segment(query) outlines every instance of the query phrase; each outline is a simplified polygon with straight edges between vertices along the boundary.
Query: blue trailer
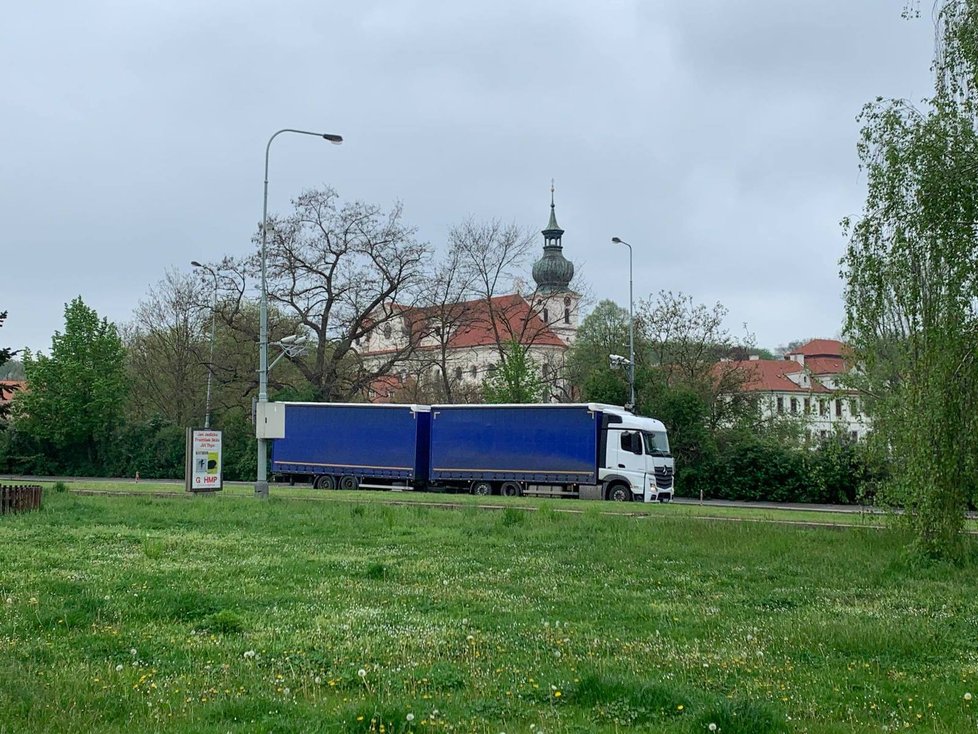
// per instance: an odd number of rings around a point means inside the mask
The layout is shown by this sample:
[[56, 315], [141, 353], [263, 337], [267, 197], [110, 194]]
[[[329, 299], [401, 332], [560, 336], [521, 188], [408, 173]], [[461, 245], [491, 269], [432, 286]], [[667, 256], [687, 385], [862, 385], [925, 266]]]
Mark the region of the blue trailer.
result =
[[412, 487], [427, 480], [428, 469], [430, 412], [428, 406], [320, 403], [276, 403], [283, 419], [281, 437], [272, 440], [271, 465], [273, 474], [295, 481], [310, 481], [317, 489], [355, 489], [361, 486], [395, 486]]
[[272, 441], [272, 474], [293, 481], [311, 481], [316, 488], [354, 489], [358, 487], [459, 491], [482, 495], [550, 495], [601, 498], [619, 501], [671, 499], [673, 491], [673, 463], [664, 426], [657, 420], [634, 415], [620, 407], [595, 404], [474, 405], [402, 405], [273, 403], [263, 420]]
[[597, 461], [601, 424], [601, 413], [580, 405], [432, 405], [430, 480], [434, 483], [457, 484], [469, 481], [474, 494], [488, 494], [497, 488], [501, 494], [522, 494], [532, 483], [551, 486], [597, 484]]

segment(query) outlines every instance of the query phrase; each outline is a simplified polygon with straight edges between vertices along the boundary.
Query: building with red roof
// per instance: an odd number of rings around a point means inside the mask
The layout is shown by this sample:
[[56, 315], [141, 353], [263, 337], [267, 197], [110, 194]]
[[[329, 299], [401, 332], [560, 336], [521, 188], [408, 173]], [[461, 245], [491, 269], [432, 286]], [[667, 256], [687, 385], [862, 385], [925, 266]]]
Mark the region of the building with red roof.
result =
[[26, 389], [26, 382], [17, 380], [0, 380], [0, 417], [9, 411], [11, 401], [15, 393], [22, 391]]
[[[568, 389], [561, 381], [564, 354], [575, 338], [578, 326], [580, 296], [568, 287], [574, 275], [574, 265], [564, 257], [562, 249], [563, 230], [557, 225], [553, 195], [549, 223], [542, 232], [544, 239], [543, 256], [534, 264], [532, 274], [537, 287], [530, 293], [513, 293], [425, 307], [408, 307], [395, 303], [387, 304], [377, 313], [376, 326], [355, 344], [362, 359], [373, 364], [394, 360], [390, 374], [378, 378], [367, 390], [367, 398], [375, 403], [403, 399], [414, 402], [422, 397], [420, 390], [443, 390], [447, 382], [454, 400], [470, 398], [478, 401], [482, 381], [500, 366], [502, 346], [514, 342], [523, 345], [555, 397]], [[404, 360], [398, 359], [400, 354], [408, 355]]]
[[755, 358], [732, 363], [744, 376], [742, 390], [760, 395], [760, 408], [764, 417], [793, 416], [805, 419], [807, 432], [812, 436], [827, 437], [841, 430], [854, 439], [864, 437], [870, 428], [868, 419], [862, 411], [858, 393], [846, 387], [842, 379], [851, 368], [849, 360], [850, 352], [843, 342], [827, 339], [814, 339], [788, 352], [783, 359], [770, 360]]

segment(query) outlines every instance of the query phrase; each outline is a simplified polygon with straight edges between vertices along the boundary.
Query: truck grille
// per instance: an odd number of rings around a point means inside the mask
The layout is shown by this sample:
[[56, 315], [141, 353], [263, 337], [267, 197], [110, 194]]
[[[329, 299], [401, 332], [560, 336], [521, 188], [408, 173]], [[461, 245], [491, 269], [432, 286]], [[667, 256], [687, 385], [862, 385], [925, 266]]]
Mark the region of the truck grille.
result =
[[656, 485], [660, 489], [670, 489], [673, 485], [673, 478], [674, 470], [672, 467], [660, 466], [655, 468], [654, 472]]

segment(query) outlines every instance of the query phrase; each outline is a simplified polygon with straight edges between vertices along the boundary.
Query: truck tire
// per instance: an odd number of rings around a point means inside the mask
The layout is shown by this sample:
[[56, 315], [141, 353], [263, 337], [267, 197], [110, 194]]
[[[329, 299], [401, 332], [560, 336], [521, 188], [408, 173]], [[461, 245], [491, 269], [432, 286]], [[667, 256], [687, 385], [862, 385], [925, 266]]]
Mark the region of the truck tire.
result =
[[324, 489], [328, 490], [335, 489], [336, 485], [334, 477], [330, 475], [317, 475], [313, 482], [313, 487], [317, 489]]
[[521, 486], [518, 482], [508, 481], [501, 484], [500, 493], [505, 496], [514, 497], [521, 496], [522, 492]]
[[474, 481], [471, 486], [471, 494], [481, 496], [488, 496], [492, 494], [492, 486], [490, 482], [486, 481]]
[[339, 488], [342, 490], [356, 490], [359, 486], [359, 481], [357, 477], [350, 475], [343, 475], [339, 481]]
[[625, 483], [617, 482], [610, 485], [607, 490], [606, 497], [607, 500], [617, 502], [629, 502], [632, 498], [632, 493], [629, 487]]

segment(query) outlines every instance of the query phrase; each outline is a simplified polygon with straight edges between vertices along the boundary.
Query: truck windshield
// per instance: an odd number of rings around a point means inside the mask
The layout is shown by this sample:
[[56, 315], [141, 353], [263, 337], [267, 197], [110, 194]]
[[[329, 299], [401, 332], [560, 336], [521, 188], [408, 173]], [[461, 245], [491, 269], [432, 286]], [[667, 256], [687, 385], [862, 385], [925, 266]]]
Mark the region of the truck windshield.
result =
[[654, 456], [666, 456], [670, 455], [670, 449], [666, 432], [650, 431], [643, 431], [642, 433], [646, 448], [646, 454]]

